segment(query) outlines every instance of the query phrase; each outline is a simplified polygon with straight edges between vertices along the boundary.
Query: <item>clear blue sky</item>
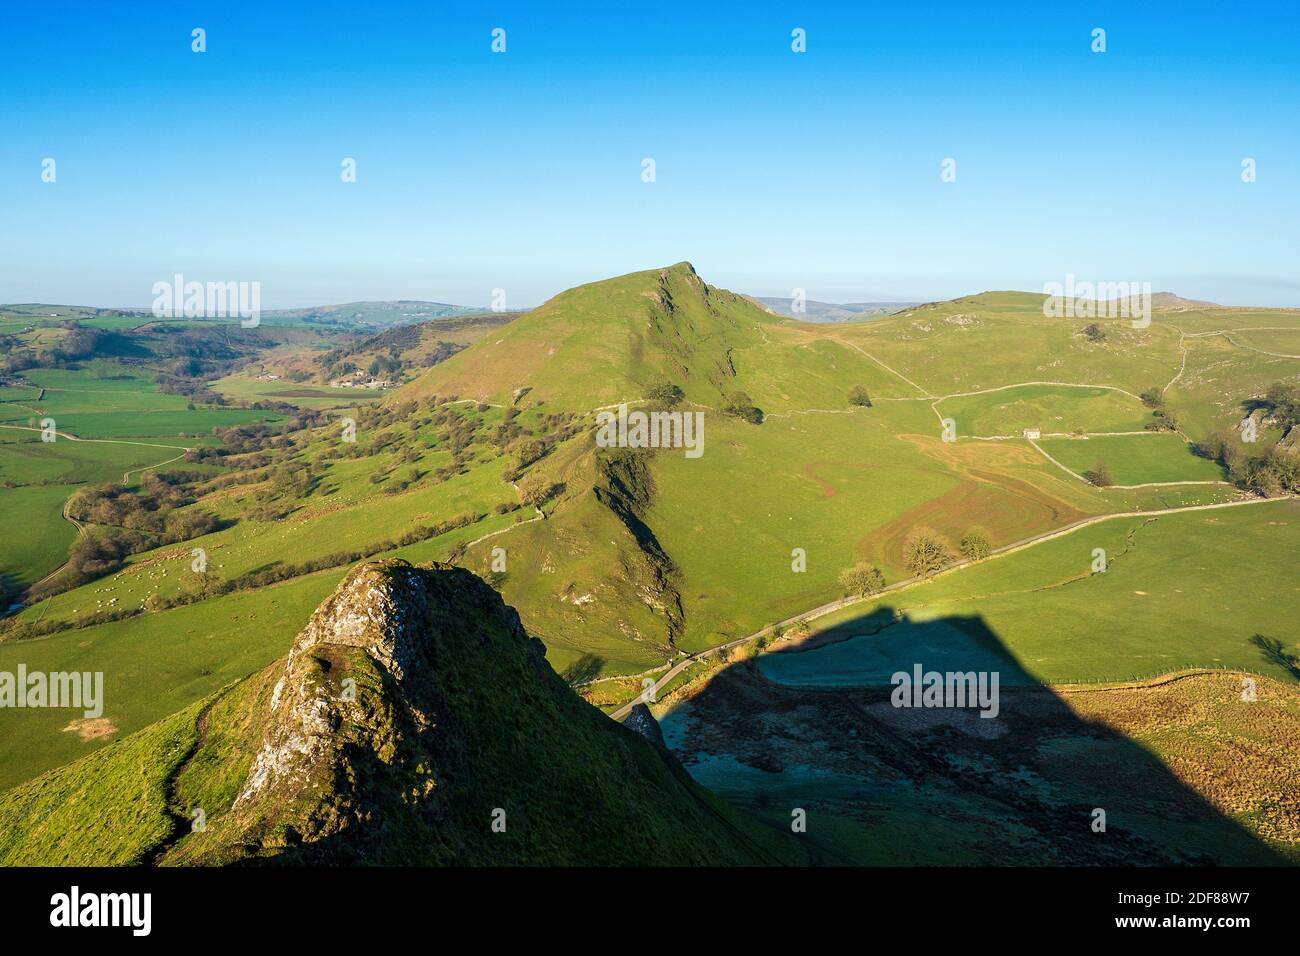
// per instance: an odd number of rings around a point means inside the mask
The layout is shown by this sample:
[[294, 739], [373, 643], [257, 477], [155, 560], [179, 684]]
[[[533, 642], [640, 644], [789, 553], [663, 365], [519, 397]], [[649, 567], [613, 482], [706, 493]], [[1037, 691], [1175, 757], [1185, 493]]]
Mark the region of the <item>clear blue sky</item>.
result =
[[[1151, 281], [1156, 289], [1242, 304], [1300, 304], [1300, 3], [748, 4], [721, 11], [706, 3], [543, 4], [337, 3], [4, 0], [0, 18], [0, 300], [147, 306], [152, 284], [181, 271], [189, 280], [261, 281], [264, 308], [375, 298], [416, 298], [485, 305], [494, 286], [506, 288], [510, 307], [530, 305], [579, 282], [689, 259], [709, 282], [754, 294], [788, 295], [796, 285], [814, 299], [937, 298], [996, 288], [1040, 289], [1047, 280]], [[808, 53], [791, 53], [791, 28], [806, 28]], [[191, 53], [191, 28], [206, 28], [208, 52]], [[507, 53], [490, 52], [492, 28], [507, 29]], [[1107, 29], [1107, 53], [1090, 52], [1092, 28]], [[342, 158], [356, 158], [358, 182], [340, 182]], [[1241, 183], [1242, 158], [1257, 159], [1258, 182]], [[939, 182], [943, 158], [957, 160], [957, 183]], [[57, 160], [57, 183], [40, 182], [43, 158]], [[641, 182], [642, 158], [656, 159], [657, 182]]]

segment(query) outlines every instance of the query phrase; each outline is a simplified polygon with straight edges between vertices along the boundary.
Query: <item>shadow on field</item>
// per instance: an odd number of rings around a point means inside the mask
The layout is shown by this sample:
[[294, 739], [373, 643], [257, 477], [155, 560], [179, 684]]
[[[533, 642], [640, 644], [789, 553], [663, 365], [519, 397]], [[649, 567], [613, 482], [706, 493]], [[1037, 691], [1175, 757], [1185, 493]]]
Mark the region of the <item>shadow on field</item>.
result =
[[1255, 634], [1251, 639], [1251, 643], [1260, 649], [1262, 655], [1266, 661], [1285, 670], [1294, 678], [1300, 681], [1300, 658], [1288, 652], [1285, 645], [1280, 639], [1270, 638], [1260, 634]]
[[605, 662], [605, 658], [589, 653], [584, 653], [580, 658], [569, 665], [560, 675], [563, 680], [572, 686], [589, 682], [596, 679], [600, 674]]
[[19, 601], [24, 590], [19, 578], [9, 570], [0, 568], [0, 619], [8, 616], [10, 606]]
[[[915, 620], [884, 607], [835, 629], [839, 640], [804, 650], [789, 648], [730, 664], [700, 690], [661, 716], [667, 745], [700, 783], [786, 832], [797, 809], [806, 811], [805, 842], [815, 863], [918, 865], [1281, 865], [1289, 862], [1182, 782], [1146, 746], [1123, 733], [1177, 726], [1186, 730], [1175, 746], [1183, 773], [1195, 776], [1220, 746], [1219, 720], [1268, 720], [1268, 711], [1242, 712], [1235, 708], [1270, 706], [1241, 702], [1239, 677], [1208, 674], [1143, 689], [1057, 693], [1027, 672], [980, 616]], [[986, 675], [985, 718], [977, 702], [906, 696], [907, 706], [895, 706], [894, 673], [914, 675], [917, 664], [923, 673]], [[1242, 781], [1208, 773], [1196, 784], [1226, 793]], [[1215, 768], [1231, 777], [1247, 772], [1220, 753]], [[1208, 722], [1204, 736], [1197, 733], [1197, 720]], [[992, 674], [999, 677], [993, 707]]]

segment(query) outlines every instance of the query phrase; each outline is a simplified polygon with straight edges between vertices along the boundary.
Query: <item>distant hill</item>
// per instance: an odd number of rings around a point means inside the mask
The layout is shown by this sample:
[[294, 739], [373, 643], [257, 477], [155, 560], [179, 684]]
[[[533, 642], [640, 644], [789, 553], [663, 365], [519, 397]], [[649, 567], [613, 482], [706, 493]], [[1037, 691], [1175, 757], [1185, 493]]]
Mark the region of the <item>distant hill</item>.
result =
[[307, 323], [345, 326], [350, 329], [367, 328], [377, 330], [444, 318], [474, 314], [489, 313], [488, 309], [474, 308], [443, 303], [414, 300], [391, 300], [387, 301], [362, 301], [297, 309], [265, 311], [263, 315], [274, 320], [295, 320]]
[[[443, 303], [412, 300], [393, 300], [389, 301], [360, 301], [334, 305], [324, 305], [293, 309], [266, 309], [261, 312], [262, 323], [270, 325], [303, 325], [333, 327], [340, 331], [381, 331], [387, 328], [439, 319], [472, 315], [495, 315], [490, 310]], [[54, 323], [74, 320], [86, 322], [126, 319], [140, 323], [150, 322], [152, 314], [148, 306], [129, 308], [103, 308], [37, 303], [0, 304], [0, 320], [27, 320], [32, 323]], [[165, 321], [202, 321], [202, 319], [169, 319]]]
[[754, 296], [751, 298], [773, 313], [811, 322], [841, 322], [856, 321], [889, 314], [919, 303], [913, 302], [862, 302], [837, 304], [813, 300], [804, 301], [805, 311], [801, 313], [793, 312], [793, 298]]
[[1221, 304], [1206, 301], [1192, 300], [1181, 297], [1171, 292], [1160, 292], [1152, 294], [1152, 308], [1164, 311], [1185, 309], [1224, 308]]

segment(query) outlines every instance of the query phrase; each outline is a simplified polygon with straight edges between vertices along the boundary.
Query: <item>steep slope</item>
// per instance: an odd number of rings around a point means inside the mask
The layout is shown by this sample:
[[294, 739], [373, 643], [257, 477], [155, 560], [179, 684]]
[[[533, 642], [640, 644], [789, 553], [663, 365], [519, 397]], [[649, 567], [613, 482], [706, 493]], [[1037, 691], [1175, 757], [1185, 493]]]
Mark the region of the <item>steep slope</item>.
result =
[[761, 342], [761, 326], [776, 321], [746, 297], [707, 285], [687, 261], [661, 269], [650, 270], [576, 287], [558, 295], [477, 345], [470, 354], [455, 356], [399, 393], [399, 400], [451, 394], [487, 402], [512, 403], [519, 386], [531, 388], [530, 398], [578, 412], [643, 396], [651, 383], [664, 378], [682, 386], [692, 400], [714, 405], [735, 377], [731, 351]]
[[[388, 561], [356, 567], [314, 614], [285, 659], [195, 709], [102, 751], [8, 793], [0, 809], [9, 862], [90, 864], [144, 860], [168, 864], [225, 864], [273, 858], [279, 862], [470, 865], [493, 864], [745, 864], [794, 862], [776, 836], [741, 816], [692, 782], [672, 757], [582, 702], [548, 667], [541, 644], [526, 635], [517, 616], [488, 585], [462, 569]], [[75, 788], [81, 810], [53, 821], [24, 811], [30, 805], [48, 806], [62, 785]], [[162, 738], [170, 741], [164, 758], [145, 763], [146, 785], [138, 783], [141, 746]], [[88, 838], [103, 819], [115, 819], [113, 848]], [[168, 838], [160, 805], [164, 801], [173, 822]]]

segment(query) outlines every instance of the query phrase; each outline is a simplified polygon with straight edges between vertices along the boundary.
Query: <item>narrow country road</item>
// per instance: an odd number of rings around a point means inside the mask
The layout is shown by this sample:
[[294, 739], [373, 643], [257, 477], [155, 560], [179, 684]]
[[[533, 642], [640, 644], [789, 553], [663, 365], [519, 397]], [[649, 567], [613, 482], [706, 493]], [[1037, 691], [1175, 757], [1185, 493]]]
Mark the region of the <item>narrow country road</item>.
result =
[[[184, 446], [167, 445], [156, 443], [108, 439], [88, 439], [79, 437], [73, 434], [55, 430], [57, 436], [73, 442], [119, 444], [163, 448], [179, 451], [178, 455], [160, 462], [135, 468], [124, 472], [122, 479], [123, 483], [128, 482], [132, 474], [160, 467], [181, 459], [192, 448]], [[68, 500], [64, 501], [61, 513], [63, 518], [75, 526], [78, 538], [85, 536], [86, 532], [84, 525], [68, 513]], [[69, 562], [65, 561], [56, 568], [35, 582], [29, 587], [35, 587], [45, 583], [59, 574], [67, 567]], [[15, 430], [42, 432], [40, 428], [3, 424], [0, 428]]]
[[[62, 517], [69, 522], [76, 528], [78, 538], [85, 536], [86, 532], [84, 525], [68, 513], [68, 503], [69, 499], [65, 500], [62, 509]], [[70, 561], [66, 561], [31, 585], [33, 588], [45, 583], [53, 578], [63, 571], [68, 565]]]
[[[653, 702], [660, 690], [692, 663], [705, 658], [721, 650], [739, 646], [801, 621], [811, 621], [842, 608], [878, 599], [881, 595], [899, 592], [921, 583], [923, 579], [915, 576], [896, 582], [868, 596], [853, 596], [826, 603], [740, 638], [682, 658], [641, 694], [612, 713], [610, 718], [622, 721], [637, 703]], [[963, 559], [924, 580], [932, 580], [961, 570], [974, 564], [990, 561], [1072, 533], [1086, 527], [1107, 521], [1138, 517], [1155, 517], [1163, 515], [1244, 506], [1300, 498], [1294, 495], [1275, 498], [1256, 498], [1211, 504], [1186, 506], [1157, 510], [1115, 513], [1088, 517], [1054, 530], [997, 548], [979, 562]]]

